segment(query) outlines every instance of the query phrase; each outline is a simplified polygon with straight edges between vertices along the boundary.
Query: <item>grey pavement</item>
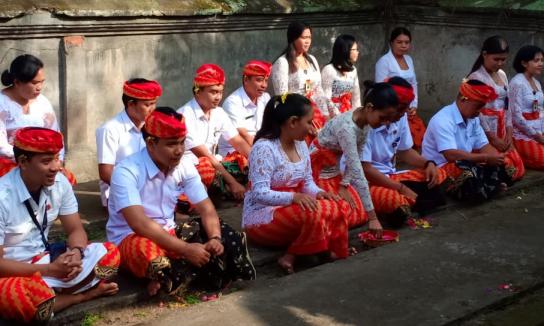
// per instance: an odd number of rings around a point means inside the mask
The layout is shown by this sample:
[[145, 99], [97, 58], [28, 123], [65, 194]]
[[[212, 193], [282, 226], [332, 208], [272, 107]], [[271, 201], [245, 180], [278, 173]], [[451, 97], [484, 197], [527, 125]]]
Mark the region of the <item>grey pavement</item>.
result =
[[[524, 190], [512, 191], [509, 195], [476, 207], [451, 207], [437, 216], [438, 225], [426, 230], [403, 230], [399, 243], [367, 251], [343, 261], [319, 266], [290, 276], [258, 282], [247, 290], [225, 296], [219, 301], [201, 304], [167, 314], [148, 323], [152, 325], [169, 325], [173, 324], [194, 325], [430, 325], [455, 324], [497, 303], [522, 294], [544, 284], [544, 214], [543, 187], [536, 186]], [[510, 290], [503, 287], [512, 283]], [[525, 325], [521, 319], [517, 325]]]

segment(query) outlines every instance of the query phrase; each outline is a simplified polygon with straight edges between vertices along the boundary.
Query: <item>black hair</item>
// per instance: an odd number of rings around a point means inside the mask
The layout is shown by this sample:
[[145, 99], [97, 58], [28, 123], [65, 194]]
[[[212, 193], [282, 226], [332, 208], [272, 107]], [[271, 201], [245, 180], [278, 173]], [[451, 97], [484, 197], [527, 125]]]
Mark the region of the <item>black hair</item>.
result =
[[[127, 81], [128, 84], [141, 84], [150, 82], [151, 81], [143, 78], [132, 78]], [[138, 99], [128, 96], [123, 93], [122, 97], [122, 101], [124, 105], [124, 108], [127, 109], [129, 100], [130, 101], [138, 101]]]
[[387, 79], [386, 83], [391, 84], [389, 85], [394, 85], [403, 87], [408, 88], [413, 90], [413, 86], [405, 79], [401, 77], [397, 76], [395, 76], [388, 79]]
[[35, 152], [27, 151], [19, 148], [15, 146], [13, 146], [13, 150], [15, 159], [18, 164], [22, 155], [24, 155], [29, 161], [34, 155], [38, 154]]
[[[295, 21], [290, 23], [287, 29], [287, 42], [288, 44], [284, 51], [279, 56], [285, 55], [287, 60], [289, 64], [290, 72], [295, 72], [297, 69], [295, 62], [296, 49], [295, 48], [294, 43], [302, 34], [308, 28], [311, 32], [311, 28], [308, 24], [301, 22]], [[312, 65], [314, 69], [318, 70], [318, 67], [315, 66], [313, 61], [306, 52], [304, 56], [308, 62]]]
[[496, 35], [488, 38], [483, 42], [482, 48], [478, 57], [473, 65], [469, 75], [473, 72], [479, 69], [482, 65], [484, 60], [483, 55], [483, 51], [487, 54], [503, 54], [509, 52], [509, 46], [506, 40], [502, 36]]
[[410, 31], [407, 28], [403, 27], [396, 27], [396, 28], [392, 30], [390, 37], [390, 43], [392, 43], [397, 37], [401, 35], [405, 35], [408, 36], [408, 37], [411, 42], [412, 38]]
[[332, 63], [335, 69], [339, 70], [341, 72], [348, 72], [354, 69], [353, 65], [354, 63], [350, 61], [350, 57], [351, 49], [356, 42], [356, 40], [354, 36], [346, 34], [342, 34], [336, 38], [333, 46], [332, 57], [330, 63]]
[[[311, 102], [305, 97], [299, 94], [292, 93], [285, 95], [278, 95], [271, 98], [265, 108], [261, 127], [255, 136], [254, 141], [255, 144], [259, 138], [272, 139], [279, 138], [281, 131], [281, 127], [291, 116], [302, 117], [312, 110]], [[283, 97], [285, 101], [281, 101]]]
[[513, 64], [514, 69], [517, 73], [521, 73], [525, 72], [525, 68], [522, 64], [522, 62], [527, 62], [533, 60], [538, 53], [544, 54], [544, 51], [540, 47], [532, 45], [525, 45], [519, 49], [514, 59]]
[[399, 105], [398, 98], [395, 91], [389, 83], [382, 82], [378, 83], [374, 83], [373, 81], [367, 80], [363, 82], [365, 89], [363, 103], [363, 107], [370, 103], [373, 107], [374, 110], [382, 110], [387, 108], [392, 107], [399, 109]]
[[4, 86], [10, 86], [14, 84], [15, 80], [17, 80], [23, 83], [27, 83], [33, 80], [36, 76], [39, 70], [43, 68], [44, 66], [43, 62], [35, 56], [29, 54], [25, 54], [17, 57], [11, 62], [9, 70], [5, 69], [1, 75], [1, 81]]
[[[157, 107], [154, 111], [162, 113], [173, 117], [178, 120], [181, 120], [183, 117], [180, 113], [176, 112], [173, 108], [164, 106], [160, 106], [162, 107]], [[145, 127], [145, 123], [142, 127], [141, 131], [144, 142], [149, 137], [151, 137], [157, 139], [157, 137], [146, 132]]]

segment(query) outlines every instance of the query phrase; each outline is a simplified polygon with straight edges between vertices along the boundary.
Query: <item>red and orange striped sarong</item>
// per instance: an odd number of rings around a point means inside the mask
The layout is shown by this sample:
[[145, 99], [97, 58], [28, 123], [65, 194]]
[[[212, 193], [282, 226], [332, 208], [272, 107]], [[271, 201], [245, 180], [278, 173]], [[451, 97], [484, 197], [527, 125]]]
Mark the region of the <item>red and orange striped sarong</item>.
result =
[[422, 119], [416, 113], [412, 115], [408, 115], [408, 122], [410, 130], [411, 135], [413, 140], [413, 148], [419, 152], [421, 151], [421, 149], [423, 139], [426, 129], [425, 125]]
[[[408, 198], [397, 191], [397, 190], [384, 187], [371, 185], [370, 190], [371, 195], [375, 210], [377, 214], [389, 214], [394, 212], [399, 208], [403, 206], [411, 207], [415, 204], [415, 200]], [[426, 182], [426, 178], [424, 170], [411, 170], [403, 173], [393, 174], [389, 175], [390, 179], [398, 182], [407, 181]], [[447, 174], [445, 170], [439, 168], [439, 185], [446, 180]]]
[[204, 185], [208, 188], [210, 187], [214, 180], [216, 175], [216, 170], [213, 166], [210, 159], [206, 157], [200, 157], [198, 158], [199, 162], [196, 168], [199, 174]]
[[[54, 290], [49, 287], [42, 278], [40, 273], [35, 273], [34, 275], [26, 277], [10, 277], [0, 278], [0, 316], [5, 319], [21, 321], [28, 323], [33, 321], [37, 322], [50, 320], [53, 311], [55, 294]], [[95, 267], [95, 276], [101, 279], [108, 280], [114, 277], [117, 273], [120, 262], [120, 253], [116, 246], [111, 243], [107, 242], [103, 244], [106, 248], [107, 252], [100, 260]]]
[[[276, 208], [273, 214], [273, 218], [270, 223], [250, 226], [245, 229], [247, 236], [255, 243], [263, 246], [278, 247], [287, 247], [287, 252], [294, 255], [306, 255], [315, 254], [329, 250], [340, 258], [346, 258], [348, 254], [348, 221], [346, 213], [351, 210], [348, 203], [342, 200], [338, 202], [330, 200], [320, 199], [317, 203], [317, 210], [313, 211], [303, 209], [300, 205], [294, 204]], [[298, 188], [275, 189], [283, 191], [297, 192]]]
[[[119, 246], [119, 250], [121, 254], [121, 266], [129, 271], [137, 277], [154, 279], [157, 277], [156, 273], [166, 267], [170, 266], [170, 262], [168, 258], [179, 258], [173, 253], [168, 253], [158, 245], [149, 239], [135, 234], [132, 234], [123, 239]], [[174, 229], [170, 232], [174, 237]]]
[[544, 145], [537, 142], [533, 140], [522, 140], [514, 139], [513, 141], [516, 148], [524, 164], [527, 168], [539, 170], [544, 170]]

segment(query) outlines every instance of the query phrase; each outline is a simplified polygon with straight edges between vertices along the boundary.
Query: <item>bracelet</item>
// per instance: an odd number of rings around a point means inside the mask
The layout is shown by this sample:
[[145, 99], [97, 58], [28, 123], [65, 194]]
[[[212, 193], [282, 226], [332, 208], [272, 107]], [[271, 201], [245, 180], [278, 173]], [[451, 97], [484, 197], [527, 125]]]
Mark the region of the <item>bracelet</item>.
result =
[[431, 160], [427, 160], [424, 165], [425, 170], [431, 162], [436, 168], [437, 165], [435, 161]]

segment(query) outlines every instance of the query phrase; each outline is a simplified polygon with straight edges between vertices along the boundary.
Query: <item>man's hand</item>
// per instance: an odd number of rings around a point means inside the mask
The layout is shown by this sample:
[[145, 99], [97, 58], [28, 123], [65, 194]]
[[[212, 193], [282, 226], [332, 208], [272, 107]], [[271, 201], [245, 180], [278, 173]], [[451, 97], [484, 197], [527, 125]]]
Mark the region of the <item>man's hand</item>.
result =
[[426, 169], [425, 170], [426, 180], [428, 183], [428, 188], [432, 188], [438, 185], [439, 177], [438, 179], [439, 173], [439, 171], [435, 164], [431, 162], [429, 162]]
[[49, 264], [44, 275], [52, 277], [59, 279], [63, 281], [69, 281], [75, 277], [81, 272], [82, 268], [81, 264], [81, 260], [79, 260], [79, 265], [75, 262], [73, 256], [77, 254], [72, 251], [67, 251], [59, 256], [55, 261]]
[[492, 154], [488, 154], [487, 158], [486, 163], [493, 166], [497, 166], [504, 165], [505, 154], [503, 153], [494, 153]]
[[246, 191], [246, 188], [236, 181], [233, 181], [233, 182], [227, 185], [229, 190], [233, 195], [235, 199], [240, 200], [242, 200]]
[[212, 239], [211, 239], [204, 245], [206, 250], [211, 254], [215, 256], [219, 256], [223, 254], [224, 250], [224, 247], [220, 240], [214, 238]]
[[184, 258], [197, 267], [201, 267], [208, 263], [210, 258], [210, 253], [206, 249], [205, 245], [198, 243], [187, 243], [185, 249], [182, 254]]

